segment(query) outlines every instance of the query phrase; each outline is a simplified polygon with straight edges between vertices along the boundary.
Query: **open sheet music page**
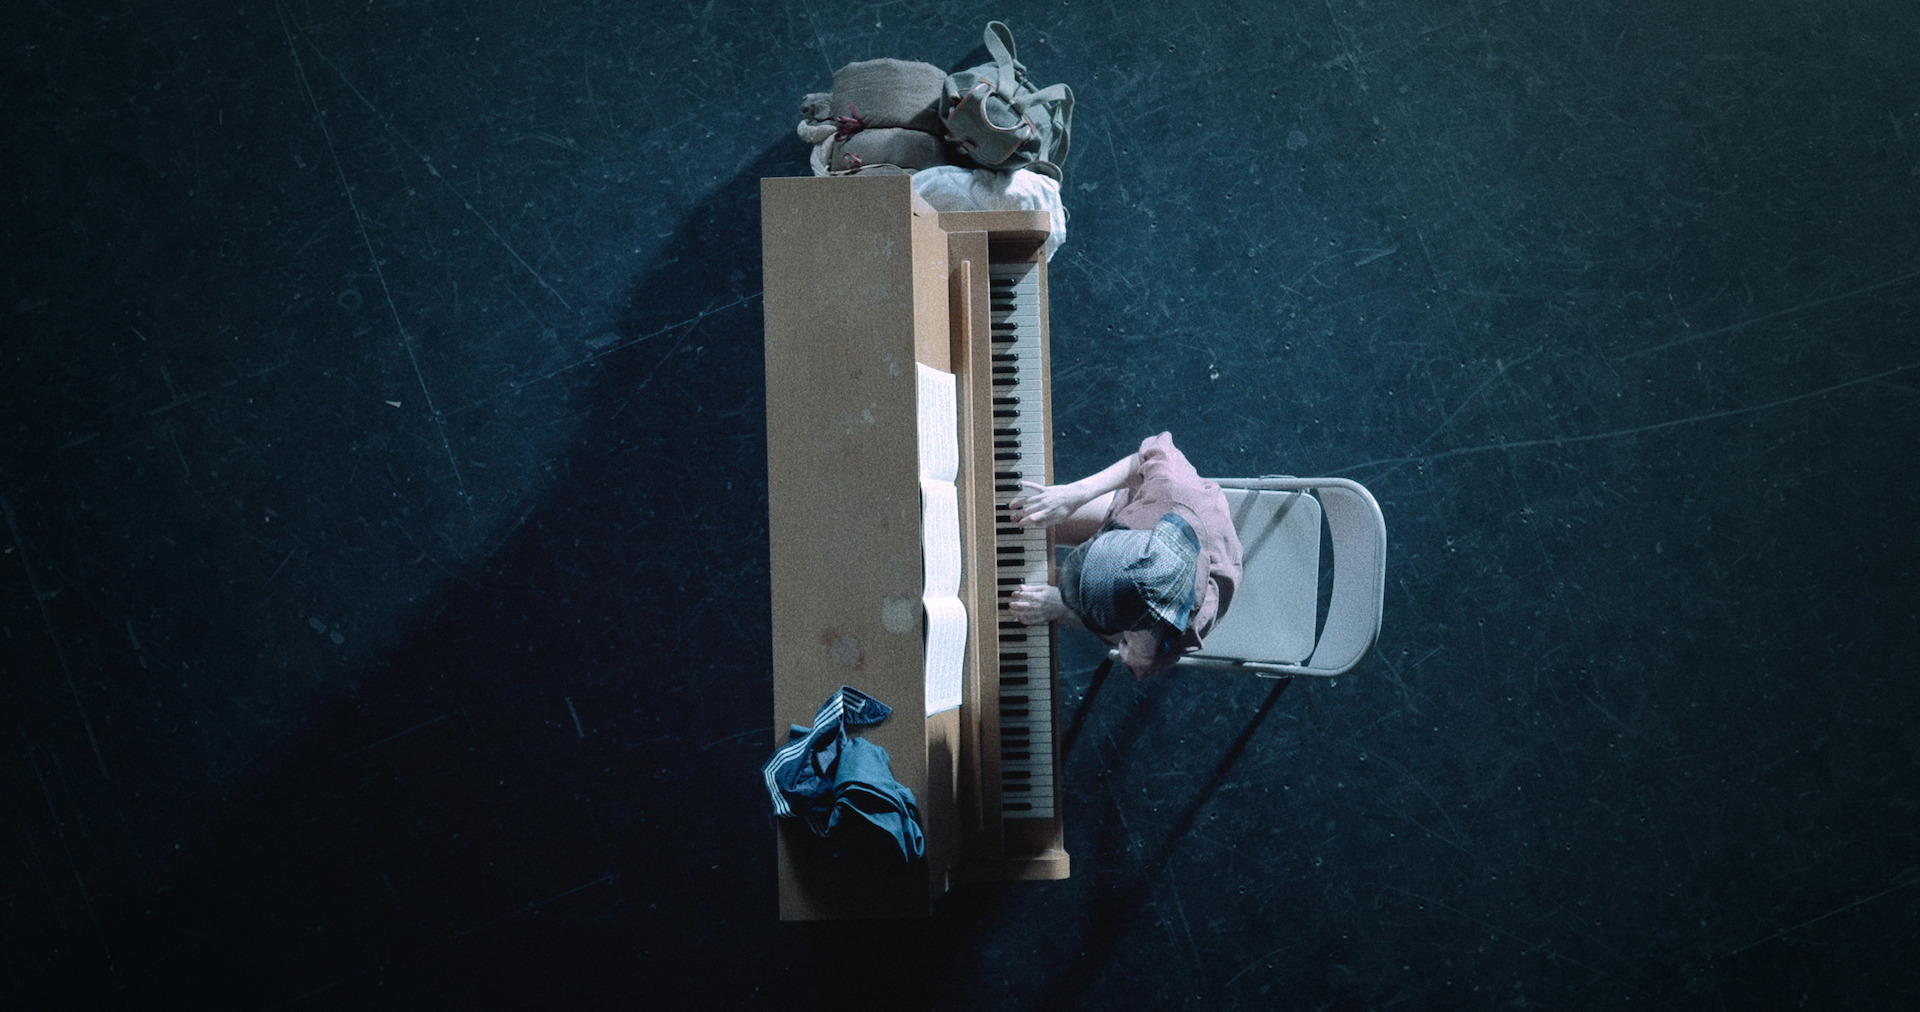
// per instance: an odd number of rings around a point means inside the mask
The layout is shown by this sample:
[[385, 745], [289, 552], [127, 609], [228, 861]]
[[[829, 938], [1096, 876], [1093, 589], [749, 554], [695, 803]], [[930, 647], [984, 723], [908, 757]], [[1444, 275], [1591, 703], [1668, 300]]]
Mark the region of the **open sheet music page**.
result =
[[925, 677], [926, 711], [929, 715], [959, 706], [962, 698], [962, 668], [967, 632], [967, 614], [960, 599], [961, 559], [956, 479], [959, 465], [957, 391], [955, 375], [918, 363], [918, 433], [922, 506], [924, 605], [926, 614]]

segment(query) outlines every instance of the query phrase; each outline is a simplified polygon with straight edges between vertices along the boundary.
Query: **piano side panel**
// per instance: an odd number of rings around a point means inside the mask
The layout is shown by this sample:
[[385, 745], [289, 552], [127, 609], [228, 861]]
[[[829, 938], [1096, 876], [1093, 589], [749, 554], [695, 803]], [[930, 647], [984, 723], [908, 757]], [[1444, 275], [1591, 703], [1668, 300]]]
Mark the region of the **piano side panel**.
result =
[[937, 212], [916, 197], [913, 203], [912, 225], [914, 240], [913, 265], [914, 272], [915, 348], [916, 360], [943, 371], [953, 371], [952, 356], [950, 297], [950, 250]]
[[967, 691], [961, 714], [965, 733], [960, 793], [962, 831], [968, 860], [998, 860], [1002, 855], [1000, 783], [995, 760], [1000, 750], [997, 637], [991, 635], [998, 607], [995, 584], [992, 422], [986, 398], [991, 390], [987, 233], [975, 231], [949, 231], [947, 239], [953, 274], [949, 298], [954, 302], [952, 359], [962, 392], [963, 534], [966, 562], [963, 594], [973, 621], [968, 643]]
[[925, 916], [944, 889], [955, 843], [950, 810], [958, 734], [958, 714], [924, 715], [922, 579], [914, 363], [923, 340], [921, 300], [934, 283], [944, 333], [945, 276], [917, 266], [931, 238], [913, 213], [907, 177], [772, 178], [762, 181], [770, 564], [776, 745], [785, 741], [788, 724], [810, 724], [816, 709], [842, 684], [852, 684], [895, 708], [889, 720], [860, 734], [888, 749], [895, 778], [915, 792], [927, 830], [929, 860], [895, 868], [833, 859], [828, 845], [794, 820], [781, 820], [777, 844], [782, 919]]
[[[930, 902], [945, 894], [951, 882], [952, 870], [961, 859], [963, 845], [957, 799], [962, 749], [961, 712], [956, 707], [925, 718], [927, 774], [924, 789], [915, 789], [927, 841], [926, 870]], [[912, 212], [914, 288], [913, 295], [916, 362], [951, 372], [949, 269], [948, 249], [937, 212], [909, 190]], [[924, 713], [925, 676], [921, 677], [922, 699], [914, 714]]]

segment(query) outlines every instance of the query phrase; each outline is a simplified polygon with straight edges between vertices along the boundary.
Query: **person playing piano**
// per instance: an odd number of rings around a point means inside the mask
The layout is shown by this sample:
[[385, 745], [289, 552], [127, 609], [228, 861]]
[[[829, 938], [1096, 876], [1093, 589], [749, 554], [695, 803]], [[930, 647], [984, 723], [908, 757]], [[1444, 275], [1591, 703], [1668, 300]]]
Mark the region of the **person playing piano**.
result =
[[1022, 584], [1012, 595], [1008, 608], [1015, 618], [1028, 626], [1058, 620], [1085, 627], [1118, 648], [1120, 658], [1138, 680], [1171, 666], [1181, 655], [1199, 650], [1203, 638], [1226, 612], [1241, 574], [1242, 550], [1221, 487], [1200, 477], [1166, 432], [1144, 439], [1139, 450], [1091, 476], [1061, 486], [1024, 482], [1029, 491], [1008, 504], [1013, 519], [1025, 526], [1054, 527], [1056, 545], [1074, 548], [1059, 567], [1059, 584]]

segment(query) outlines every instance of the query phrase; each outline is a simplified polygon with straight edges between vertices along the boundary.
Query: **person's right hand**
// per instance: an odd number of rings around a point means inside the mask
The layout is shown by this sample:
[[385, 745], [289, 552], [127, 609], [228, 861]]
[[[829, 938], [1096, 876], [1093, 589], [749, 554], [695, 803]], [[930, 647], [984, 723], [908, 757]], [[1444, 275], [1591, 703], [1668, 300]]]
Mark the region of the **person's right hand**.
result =
[[1012, 593], [1008, 610], [1015, 619], [1026, 625], [1043, 624], [1065, 617], [1068, 612], [1059, 588], [1049, 584], [1032, 585], [1023, 583]]
[[1022, 484], [1030, 490], [1025, 496], [1011, 500], [1008, 505], [1012, 518], [1021, 525], [1031, 527], [1050, 527], [1068, 518], [1089, 500], [1073, 484], [1048, 486], [1023, 479]]

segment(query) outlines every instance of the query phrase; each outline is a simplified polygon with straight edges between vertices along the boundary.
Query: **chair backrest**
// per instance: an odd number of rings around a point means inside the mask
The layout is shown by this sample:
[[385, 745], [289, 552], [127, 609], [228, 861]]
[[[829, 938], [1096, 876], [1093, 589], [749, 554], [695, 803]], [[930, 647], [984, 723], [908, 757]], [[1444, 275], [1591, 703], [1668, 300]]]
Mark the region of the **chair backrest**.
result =
[[[1243, 574], [1227, 614], [1206, 637], [1202, 653], [1185, 658], [1183, 663], [1254, 670], [1263, 673], [1332, 677], [1349, 671], [1371, 650], [1380, 628], [1384, 595], [1385, 557], [1385, 522], [1375, 498], [1355, 481], [1336, 478], [1265, 478], [1257, 479], [1215, 479], [1224, 489], [1244, 551]], [[1332, 582], [1324, 624], [1318, 628], [1321, 532], [1324, 517], [1332, 551]]]

